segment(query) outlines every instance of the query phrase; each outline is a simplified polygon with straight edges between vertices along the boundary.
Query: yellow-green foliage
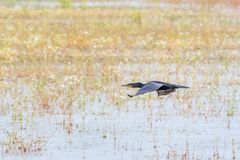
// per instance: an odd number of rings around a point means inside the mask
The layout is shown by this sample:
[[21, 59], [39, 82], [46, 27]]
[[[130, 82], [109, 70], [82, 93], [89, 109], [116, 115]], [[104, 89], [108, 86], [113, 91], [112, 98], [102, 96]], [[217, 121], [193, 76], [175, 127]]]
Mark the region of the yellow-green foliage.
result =
[[[154, 8], [140, 9], [120, 8], [116, 9], [104, 8], [87, 8], [81, 9], [59, 8], [52, 9], [8, 8], [1, 7], [0, 12], [0, 98], [0, 114], [10, 118], [11, 125], [17, 124], [18, 128], [10, 127], [1, 144], [3, 152], [16, 154], [21, 153], [41, 151], [47, 140], [39, 133], [34, 137], [24, 133], [36, 123], [40, 125], [37, 119], [41, 118], [45, 120], [47, 116], [60, 115], [64, 117], [61, 124], [56, 121], [56, 125], [62, 124], [63, 129], [70, 135], [74, 129], [73, 120], [73, 115], [85, 110], [86, 106], [91, 107], [95, 105], [103, 110], [101, 114], [104, 114], [105, 107], [117, 107], [126, 111], [134, 107], [144, 107], [155, 112], [151, 107], [159, 107], [164, 101], [154, 98], [151, 94], [142, 96], [137, 99], [131, 99], [126, 96], [126, 92], [133, 92], [124, 88], [120, 85], [133, 81], [140, 81], [159, 80], [188, 85], [192, 88], [179, 94], [175, 93], [171, 100], [176, 108], [170, 113], [184, 115], [217, 115], [223, 112], [229, 116], [233, 116], [237, 113], [239, 80], [240, 18], [239, 14], [231, 13], [225, 14], [220, 11], [213, 11], [204, 9], [196, 11], [191, 10], [167, 9], [162, 10]], [[71, 7], [71, 0], [61, 0], [62, 7]], [[103, 138], [108, 138], [107, 134], [103, 133]], [[95, 111], [83, 114], [95, 114]], [[157, 103], [152, 106], [154, 99]], [[159, 117], [165, 114], [159, 113]], [[18, 135], [18, 130], [22, 130]]]
[[61, 7], [66, 8], [68, 8], [72, 6], [72, 0], [58, 0], [61, 6]]
[[[19, 122], [25, 121], [28, 115], [36, 115], [35, 111], [42, 113], [51, 113], [57, 110], [67, 115], [75, 103], [80, 107], [84, 108], [86, 103], [97, 97], [98, 92], [106, 94], [108, 102], [119, 106], [126, 102], [125, 93], [119, 89], [122, 82], [145, 79], [159, 79], [168, 81], [170, 77], [177, 77], [173, 80], [183, 82], [180, 73], [185, 73], [184, 77], [191, 76], [193, 82], [198, 81], [197, 77], [202, 74], [203, 79], [201, 85], [206, 84], [217, 85], [223, 72], [215, 72], [218, 68], [208, 65], [206, 71], [205, 64], [213, 63], [222, 64], [227, 69], [231, 63], [239, 63], [240, 58], [237, 52], [240, 48], [240, 16], [236, 14], [225, 14], [216, 11], [202, 10], [195, 11], [189, 10], [175, 10], [169, 9], [161, 10], [152, 8], [140, 9], [118, 8], [119, 9], [102, 8], [66, 9], [39, 9], [35, 10], [30, 8], [20, 9], [1, 8], [0, 13], [0, 80], [0, 85], [8, 87], [2, 87], [2, 95], [6, 92], [17, 94], [21, 93], [23, 89], [15, 89], [21, 84], [28, 88], [30, 96], [26, 99], [34, 104], [34, 110], [29, 111], [27, 115], [22, 114], [23, 106], [28, 107], [25, 103], [26, 96], [21, 95], [18, 104], [11, 104], [13, 111], [12, 120]], [[8, 109], [10, 104], [3, 104], [2, 110]], [[199, 97], [199, 92], [194, 92], [195, 96]], [[144, 68], [147, 63], [150, 68]], [[203, 106], [200, 102], [197, 106]], [[10, 91], [9, 86], [14, 88]], [[140, 64], [143, 68], [138, 68]], [[211, 76], [215, 78], [210, 80]]]
[[[203, 11], [162, 10], [154, 9], [135, 10], [127, 9], [80, 9], [76, 10], [62, 9], [56, 9], [52, 10], [44, 9], [40, 10], [22, 9], [8, 9], [2, 8], [0, 11], [0, 18], [1, 22], [0, 31], [1, 35], [0, 42], [1, 49], [0, 54], [0, 58], [1, 62], [10, 63], [26, 61], [54, 60], [61, 61], [73, 60], [77, 61], [96, 60], [105, 60], [107, 54], [112, 60], [131, 61], [131, 55], [138, 56], [138, 53], [132, 50], [152, 51], [151, 56], [148, 61], [160, 61], [173, 60], [177, 58], [177, 60], [195, 60], [193, 53], [189, 54], [186, 51], [196, 51], [201, 50], [203, 51], [200, 59], [205, 60], [210, 58], [208, 54], [213, 54], [215, 49], [222, 49], [223, 52], [215, 55], [211, 59], [222, 57], [222, 60], [227, 59], [226, 52], [229, 50], [239, 49], [240, 44], [239, 40], [240, 36], [239, 32], [240, 28], [239, 21], [233, 21], [232, 18], [237, 18], [236, 15], [225, 15], [220, 13]], [[138, 62], [142, 60], [146, 61], [139, 56]]]

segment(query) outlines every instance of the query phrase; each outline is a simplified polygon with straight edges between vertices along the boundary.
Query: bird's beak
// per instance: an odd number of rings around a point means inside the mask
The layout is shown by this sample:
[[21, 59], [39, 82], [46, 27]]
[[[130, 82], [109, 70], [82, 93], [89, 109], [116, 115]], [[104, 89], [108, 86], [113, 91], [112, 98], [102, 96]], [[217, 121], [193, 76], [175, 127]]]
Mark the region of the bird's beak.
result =
[[120, 86], [124, 87], [131, 87], [131, 85], [130, 84], [127, 84], [123, 85]]
[[130, 98], [134, 97], [134, 95], [127, 94]]

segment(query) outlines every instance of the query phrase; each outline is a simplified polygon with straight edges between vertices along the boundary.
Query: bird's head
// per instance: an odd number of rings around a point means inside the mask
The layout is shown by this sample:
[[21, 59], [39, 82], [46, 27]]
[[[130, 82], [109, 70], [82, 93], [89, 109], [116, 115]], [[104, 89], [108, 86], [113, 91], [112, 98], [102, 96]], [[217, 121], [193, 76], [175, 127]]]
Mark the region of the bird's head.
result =
[[140, 88], [144, 86], [144, 84], [140, 82], [136, 82], [138, 83], [131, 83], [124, 85], [121, 86], [125, 86], [133, 88]]

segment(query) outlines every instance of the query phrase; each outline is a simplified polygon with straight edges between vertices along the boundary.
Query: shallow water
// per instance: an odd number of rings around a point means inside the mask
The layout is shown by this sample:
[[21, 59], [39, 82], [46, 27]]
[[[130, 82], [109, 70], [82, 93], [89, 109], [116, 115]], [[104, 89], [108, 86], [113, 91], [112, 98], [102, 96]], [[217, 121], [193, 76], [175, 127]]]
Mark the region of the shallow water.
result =
[[[89, 160], [100, 159], [132, 160], [147, 159], [240, 159], [240, 111], [240, 62], [238, 25], [239, 27], [238, 9], [230, 10], [227, 6], [220, 12], [218, 6], [211, 7], [196, 14], [194, 6], [161, 4], [154, 6], [141, 1], [125, 1], [124, 3], [107, 1], [102, 3], [96, 2], [76, 3], [74, 7], [103, 7], [102, 9], [90, 10], [59, 9], [56, 13], [50, 10], [35, 11], [26, 9], [25, 5], [35, 8], [44, 5], [51, 8], [58, 7], [56, 2], [46, 4], [46, 1], [33, 1], [29, 3], [17, 1], [16, 7], [24, 6], [22, 10], [3, 8], [2, 22], [4, 23], [2, 30], [2, 37], [10, 37], [2, 41], [2, 53], [0, 65], [0, 159], [12, 160], [19, 159], [85, 159]], [[189, 86], [189, 89], [180, 89], [173, 93], [159, 98], [155, 92], [131, 98], [126, 94], [135, 94], [136, 90], [120, 86], [130, 82], [147, 82], [151, 80], [156, 80]], [[146, 14], [138, 9], [130, 11], [130, 7], [139, 8], [156, 7], [169, 9], [170, 13], [159, 11], [156, 19], [147, 19], [149, 15], [153, 16], [156, 10], [151, 14]], [[128, 9], [105, 11], [104, 7], [129, 7]], [[81, 46], [82, 41], [80, 37], [85, 34], [90, 36], [86, 40], [86, 45]], [[181, 12], [174, 14], [175, 9], [190, 9], [190, 12]], [[111, 24], [115, 27], [109, 36], [102, 34], [111, 29]], [[99, 27], [102, 18], [106, 20], [106, 25]], [[228, 12], [234, 15], [226, 14], [222, 15], [217, 13]], [[156, 41], [157, 46], [147, 47]], [[183, 35], [191, 37], [182, 40]], [[208, 10], [216, 10], [216, 15]], [[43, 30], [38, 24], [43, 23]], [[16, 24], [20, 28], [15, 31]], [[158, 37], [154, 36], [155, 29]], [[164, 25], [157, 29], [160, 24]], [[140, 29], [138, 33], [134, 30]], [[168, 35], [164, 38], [166, 31]], [[125, 43], [134, 43], [129, 45]]]
[[[99, 90], [87, 91], [81, 84], [72, 94], [77, 97], [71, 104], [61, 108], [62, 102], [66, 101], [65, 87], [71, 82], [75, 83], [79, 77], [61, 75], [62, 79], [55, 82], [47, 78], [46, 88], [49, 94], [57, 86], [64, 87], [60, 94], [50, 100], [49, 105], [54, 107], [40, 110], [38, 99], [35, 95], [34, 79], [17, 77], [12, 80], [6, 78], [2, 80], [7, 87], [1, 89], [0, 96], [1, 112], [0, 139], [2, 143], [1, 152], [1, 159], [9, 160], [16, 159], [85, 159], [89, 160], [100, 159], [131, 159], [135, 160], [142, 159], [218, 159], [238, 159], [240, 155], [240, 116], [239, 112], [240, 100], [240, 90], [238, 86], [239, 72], [238, 63], [233, 63], [226, 66], [219, 64], [165, 64], [154, 63], [150, 64], [117, 64], [115, 67], [118, 80], [108, 83]], [[136, 79], [136, 74], [138, 79], [134, 81], [160, 80], [190, 86], [190, 89], [183, 89], [165, 97], [157, 97], [156, 93], [152, 93], [132, 98], [127, 97], [126, 93], [132, 93], [136, 91], [126, 88], [121, 88], [120, 85]], [[9, 133], [16, 133], [24, 145], [30, 139], [36, 141], [39, 137], [42, 141], [41, 150], [36, 152], [30, 151], [23, 153], [7, 147], [12, 146], [5, 142], [10, 138]], [[77, 64], [52, 64], [50, 68], [54, 68], [61, 74], [66, 67], [75, 68]], [[96, 73], [105, 65], [100, 64], [91, 72]], [[23, 64], [15, 67], [24, 68]], [[143, 71], [143, 66], [148, 69]], [[142, 70], [141, 75], [138, 70]]]
[[[95, 110], [86, 110], [86, 112], [81, 114], [72, 115], [72, 132], [68, 136], [60, 124], [63, 117], [59, 116], [43, 117], [37, 121], [33, 128], [27, 130], [33, 134], [41, 135], [47, 137], [47, 143], [39, 154], [27, 154], [23, 158], [36, 159], [64, 159], [68, 158], [73, 159], [99, 159], [165, 159], [169, 156], [171, 159], [174, 157], [179, 160], [185, 152], [192, 158], [201, 158], [203, 159], [214, 158], [214, 153], [219, 155], [223, 159], [233, 157], [233, 151], [235, 151], [235, 156], [239, 158], [239, 117], [234, 117], [230, 118], [223, 116], [204, 117], [204, 116], [176, 116], [166, 115], [165, 106], [142, 107], [136, 106], [125, 111], [121, 111], [114, 109], [108, 109], [103, 113], [98, 114]], [[23, 157], [19, 155], [7, 155], [3, 154], [3, 159], [21, 159]], [[86, 107], [91, 109], [91, 106]]]

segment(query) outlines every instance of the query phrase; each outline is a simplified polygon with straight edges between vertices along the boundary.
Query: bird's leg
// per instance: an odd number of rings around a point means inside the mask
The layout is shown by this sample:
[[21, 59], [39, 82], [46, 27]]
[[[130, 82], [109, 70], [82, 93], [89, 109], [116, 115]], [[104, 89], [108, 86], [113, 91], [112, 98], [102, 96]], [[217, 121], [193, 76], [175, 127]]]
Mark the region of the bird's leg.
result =
[[163, 99], [162, 95], [160, 91], [157, 91], [158, 97], [158, 98]]
[[159, 97], [163, 95], [164, 95], [164, 91], [160, 90], [157, 90], [157, 93]]

